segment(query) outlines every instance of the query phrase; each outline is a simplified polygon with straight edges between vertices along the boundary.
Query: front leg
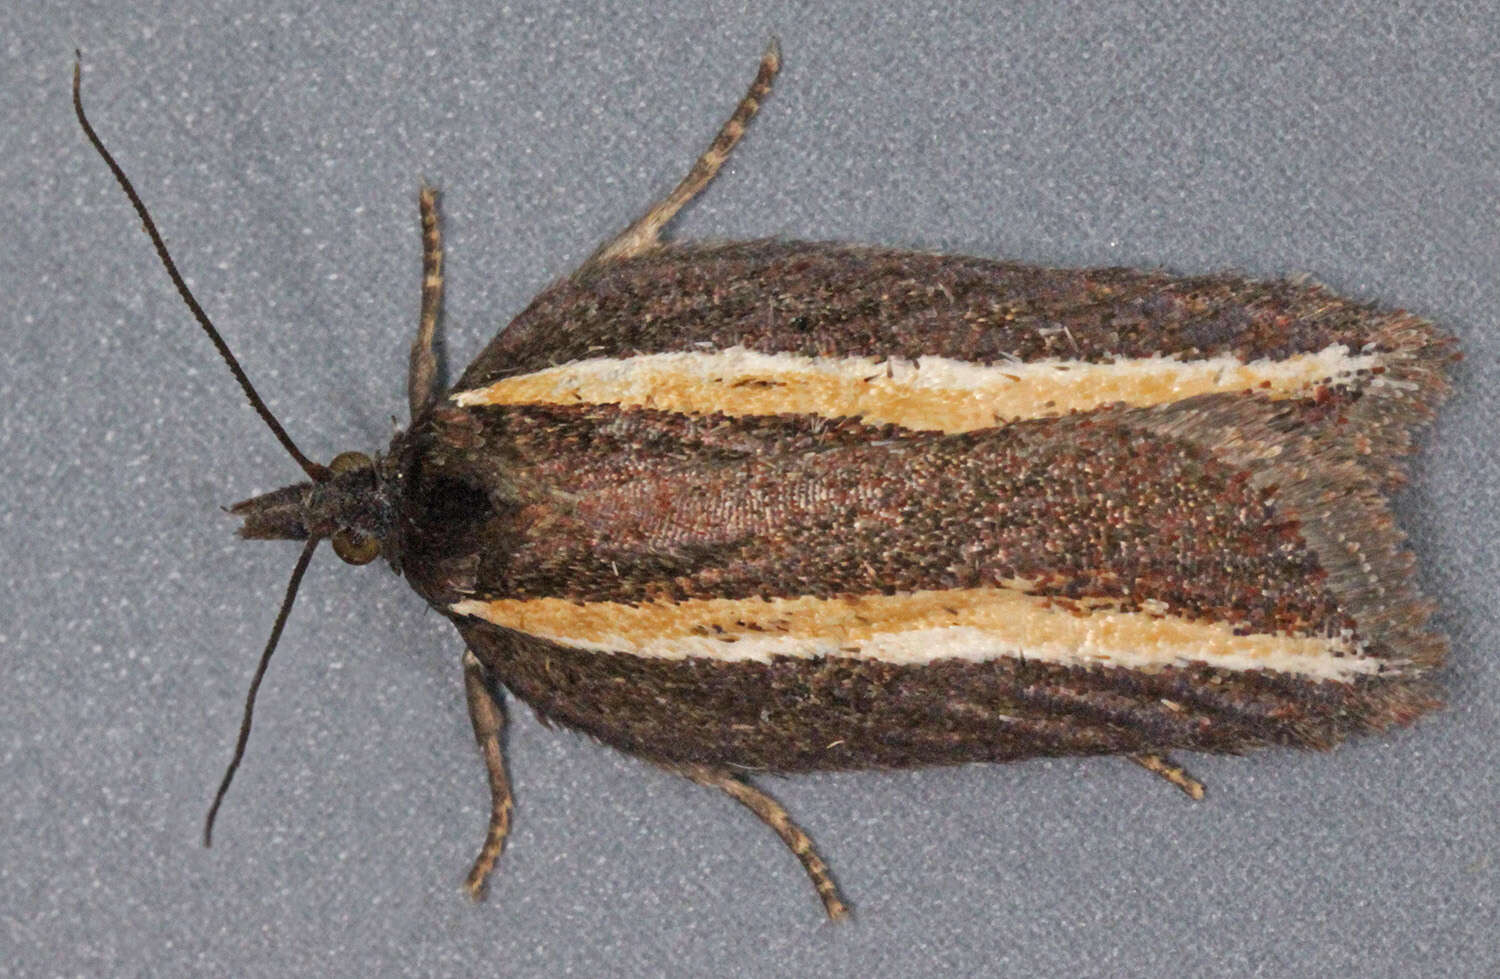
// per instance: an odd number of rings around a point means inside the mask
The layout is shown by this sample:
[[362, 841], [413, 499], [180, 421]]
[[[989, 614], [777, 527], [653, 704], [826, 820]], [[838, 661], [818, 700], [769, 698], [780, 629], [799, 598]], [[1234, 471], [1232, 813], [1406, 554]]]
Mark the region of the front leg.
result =
[[463, 885], [474, 901], [483, 897], [486, 880], [504, 847], [514, 806], [500, 742], [505, 720], [502, 707], [495, 695], [486, 670], [472, 651], [466, 649], [463, 659], [466, 698], [475, 737], [487, 770], [491, 797], [491, 811], [485, 841]]
[[414, 423], [421, 412], [437, 395], [437, 362], [434, 347], [436, 329], [443, 303], [443, 246], [436, 190], [424, 185], [419, 192], [419, 206], [423, 240], [423, 276], [419, 330], [410, 350], [409, 359], [408, 388], [410, 419]]

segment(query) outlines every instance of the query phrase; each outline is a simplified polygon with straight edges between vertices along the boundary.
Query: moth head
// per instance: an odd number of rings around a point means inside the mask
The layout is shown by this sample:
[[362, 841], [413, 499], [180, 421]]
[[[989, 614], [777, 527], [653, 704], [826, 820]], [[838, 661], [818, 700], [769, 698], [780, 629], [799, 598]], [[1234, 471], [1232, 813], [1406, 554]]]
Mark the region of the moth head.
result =
[[238, 534], [245, 539], [270, 540], [330, 540], [336, 556], [353, 566], [367, 564], [388, 551], [387, 545], [394, 509], [383, 478], [384, 460], [374, 459], [361, 452], [343, 452], [327, 466], [325, 479], [301, 482], [244, 500], [229, 507], [227, 512], [243, 520]]

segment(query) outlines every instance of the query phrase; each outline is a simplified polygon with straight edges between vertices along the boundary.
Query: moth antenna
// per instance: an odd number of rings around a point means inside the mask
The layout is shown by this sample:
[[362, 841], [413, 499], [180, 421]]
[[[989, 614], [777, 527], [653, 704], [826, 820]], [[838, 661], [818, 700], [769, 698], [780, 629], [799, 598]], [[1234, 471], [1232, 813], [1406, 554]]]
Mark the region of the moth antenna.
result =
[[304, 547], [293, 571], [271, 633], [260, 659], [245, 700], [243, 716], [233, 756], [227, 768], [206, 816], [204, 830], [204, 847], [211, 847], [212, 832], [216, 816], [245, 753], [252, 724], [254, 706], [259, 688], [267, 671], [271, 657], [278, 643], [303, 577], [318, 543], [319, 538], [310, 538]]
[[308, 458], [295, 444], [252, 385], [244, 371], [224, 340], [190, 290], [171, 257], [164, 241], [142, 200], [121, 167], [107, 150], [86, 116], [81, 102], [81, 51], [75, 49], [75, 64], [73, 76], [73, 104], [77, 118], [86, 136], [107, 165], [137, 213], [162, 263], [178, 292], [227, 365], [247, 397], [252, 407], [288, 452], [312, 480], [322, 482], [331, 477], [328, 469]]

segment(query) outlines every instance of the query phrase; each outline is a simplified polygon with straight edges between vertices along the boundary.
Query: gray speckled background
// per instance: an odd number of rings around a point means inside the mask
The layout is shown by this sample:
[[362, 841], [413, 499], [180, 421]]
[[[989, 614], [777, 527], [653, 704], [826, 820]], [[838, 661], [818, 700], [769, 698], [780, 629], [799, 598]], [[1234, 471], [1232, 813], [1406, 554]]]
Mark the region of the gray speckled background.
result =
[[[1490, 5], [1327, 4], [1311, 15], [1279, 2], [904, 5], [657, 2], [649, 13], [526, 2], [355, 4], [239, 0], [196, 4], [8, 4], [0, 16], [0, 280], [4, 285], [1, 409], [0, 972], [31, 975], [914, 975], [1489, 976], [1500, 972], [1496, 478], [1500, 205], [1500, 30]], [[244, 688], [296, 548], [236, 542], [218, 507], [296, 476], [196, 332], [66, 105], [71, 49], [83, 46], [93, 119], [147, 197], [192, 282], [287, 426], [315, 456], [382, 446], [403, 403], [405, 347], [416, 318], [419, 250], [413, 194], [422, 175], [443, 187], [449, 239], [448, 349], [459, 366], [532, 295], [675, 180], [738, 97], [771, 33], [787, 56], [779, 88], [727, 173], [675, 228], [679, 237], [783, 235], [911, 245], [1059, 264], [1123, 264], [1316, 276], [1343, 291], [1416, 309], [1459, 334], [1467, 360], [1399, 506], [1453, 644], [1446, 713], [1328, 753], [1185, 758], [1211, 791], [1200, 805], [1113, 759], [777, 780], [769, 785], [812, 832], [858, 909], [852, 924], [828, 927], [797, 865], [768, 831], [728, 801], [514, 712], [509, 747], [519, 817], [488, 905], [469, 907], [456, 886], [481, 833], [486, 795], [461, 702], [458, 637], [379, 565], [353, 571], [320, 554], [263, 693], [254, 741], [210, 852], [198, 846], [199, 820], [230, 749]]]

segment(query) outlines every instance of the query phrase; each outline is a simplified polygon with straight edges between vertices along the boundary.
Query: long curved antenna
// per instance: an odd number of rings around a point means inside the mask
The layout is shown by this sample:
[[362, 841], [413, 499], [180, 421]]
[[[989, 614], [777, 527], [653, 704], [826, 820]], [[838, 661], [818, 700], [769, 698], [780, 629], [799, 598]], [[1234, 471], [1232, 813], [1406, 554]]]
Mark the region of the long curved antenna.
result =
[[246, 698], [241, 725], [233, 757], [227, 768], [205, 819], [204, 846], [211, 847], [212, 832], [217, 813], [245, 753], [251, 729], [254, 706], [257, 694], [288, 617], [302, 579], [320, 539], [312, 538], [307, 541], [295, 566], [273, 628], [254, 675]]
[[144, 204], [124, 172], [105, 147], [85, 115], [81, 100], [81, 52], [75, 49], [75, 67], [73, 75], [73, 103], [77, 117], [87, 137], [111, 171], [139, 216], [160, 260], [180, 295], [227, 365], [244, 392], [253, 408], [288, 452], [312, 480], [322, 482], [330, 478], [330, 471], [324, 466], [313, 461], [301, 452], [258, 394], [224, 340], [187, 286]]

